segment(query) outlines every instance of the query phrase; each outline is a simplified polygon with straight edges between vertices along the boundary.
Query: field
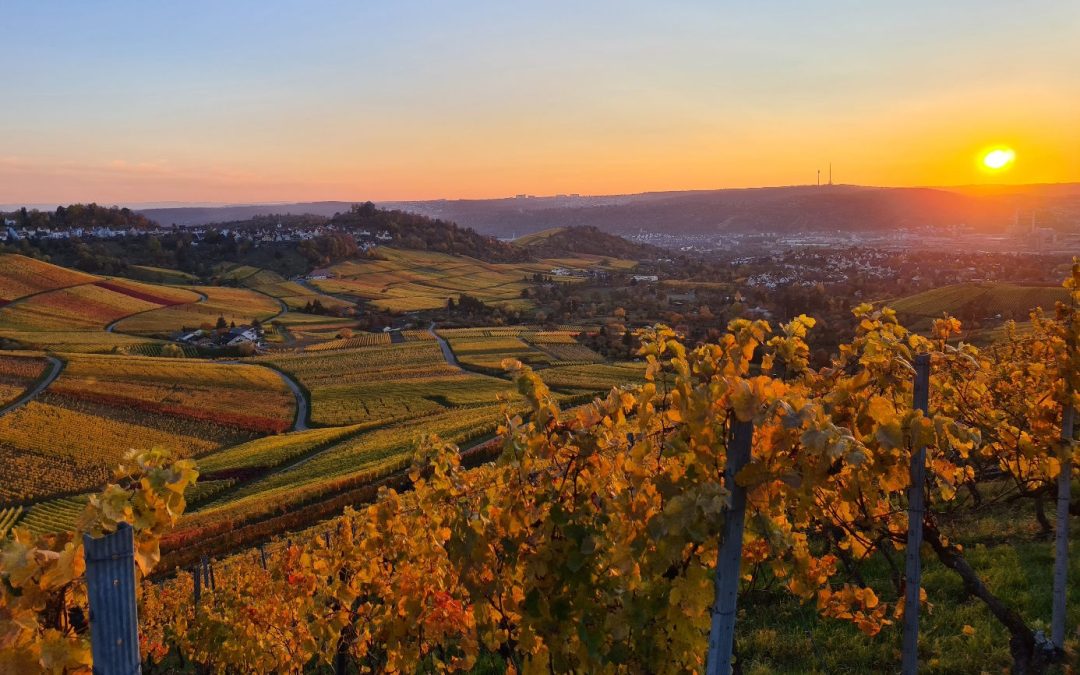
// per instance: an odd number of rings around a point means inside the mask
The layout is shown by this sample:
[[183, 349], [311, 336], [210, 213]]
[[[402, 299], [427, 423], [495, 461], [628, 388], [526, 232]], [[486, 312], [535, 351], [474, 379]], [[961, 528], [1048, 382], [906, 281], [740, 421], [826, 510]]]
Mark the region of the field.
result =
[[4, 480], [0, 484], [0, 502], [22, 501], [91, 489], [101, 484], [129, 448], [166, 447], [183, 456], [198, 456], [260, 436], [289, 429], [295, 414], [294, 399], [276, 372], [261, 367], [218, 364], [200, 361], [108, 356], [69, 355], [63, 373], [43, 394], [24, 407], [0, 418], [0, 465]]
[[161, 308], [197, 301], [199, 296], [191, 292], [170, 287], [153, 286], [127, 280], [114, 279], [94, 282], [40, 293], [0, 308], [0, 327], [11, 330], [38, 331], [103, 330], [108, 324], [124, 317]]
[[486, 406], [462, 411], [448, 411], [397, 425], [356, 434], [328, 447], [298, 466], [249, 483], [204, 505], [183, 519], [178, 536], [183, 537], [184, 531], [195, 532], [222, 522], [232, 525], [257, 520], [286, 511], [299, 505], [327, 498], [340, 492], [362, 486], [407, 466], [422, 434], [437, 433], [444, 439], [466, 445], [470, 442], [488, 436], [494, 432], [498, 423], [499, 406]]
[[[0, 306], [0, 336], [33, 350], [0, 354], [0, 405], [17, 398], [47, 372], [43, 351], [53, 352], [64, 364], [58, 378], [25, 406], [0, 415], [0, 525], [17, 522], [39, 532], [71, 527], [85, 503], [86, 493], [100, 487], [129, 448], [166, 447], [179, 456], [197, 458], [203, 477], [187, 494], [194, 510], [185, 520], [183, 533], [233, 522], [275, 522], [284, 510], [324, 504], [406, 467], [419, 438], [429, 432], [466, 445], [491, 437], [505, 405], [516, 406], [517, 396], [500, 363], [514, 357], [550, 375], [557, 395], [566, 403], [577, 403], [616, 384], [639, 380], [641, 368], [611, 365], [574, 338], [583, 328], [488, 327], [442, 330], [461, 366], [448, 363], [433, 333], [417, 328], [392, 333], [358, 331], [357, 320], [292, 311], [317, 298], [324, 307], [350, 307], [361, 297], [383, 308], [442, 307], [448, 297], [467, 292], [489, 302], [520, 304], [526, 276], [558, 266], [616, 266], [622, 263], [590, 257], [519, 265], [494, 265], [442, 254], [380, 250], [383, 259], [340, 263], [316, 289], [255, 267], [232, 265], [218, 269], [213, 280], [225, 286], [195, 286], [189, 276], [150, 266], [136, 271], [143, 278], [177, 286], [87, 275], [16, 256], [7, 256], [0, 288], [12, 301]], [[181, 329], [216, 323], [219, 316], [238, 324], [264, 320], [274, 347], [269, 353], [231, 363], [201, 360], [191, 348], [163, 359], [165, 339]], [[295, 380], [308, 404], [307, 418], [296, 423], [296, 395], [285, 385], [284, 377]]]
[[601, 363], [604, 359], [591, 349], [578, 343], [575, 338], [577, 331], [537, 331], [519, 327], [513, 328], [469, 329], [440, 329], [439, 334], [447, 340], [455, 355], [464, 367], [482, 372], [500, 375], [504, 372], [502, 361], [508, 358], [516, 359], [536, 369], [561, 365]]
[[448, 408], [492, 402], [500, 392], [510, 389], [505, 381], [460, 371], [446, 363], [435, 341], [424, 340], [399, 344], [384, 344], [354, 349], [323, 350], [304, 354], [271, 357], [268, 362], [293, 376], [310, 392], [312, 402], [311, 421], [316, 424], [339, 425], [367, 422], [384, 422], [434, 413]]
[[431, 252], [377, 248], [378, 259], [351, 261], [331, 266], [328, 270], [330, 278], [313, 280], [311, 284], [326, 293], [353, 297], [367, 301], [374, 306], [391, 312], [408, 312], [445, 307], [449, 299], [468, 294], [485, 302], [511, 308], [531, 307], [531, 301], [522, 298], [522, 292], [533, 284], [527, 279], [535, 273], [548, 274], [555, 267], [584, 270], [626, 270], [634, 268], [635, 262], [591, 256], [515, 264], [487, 263], [465, 257]]
[[952, 284], [906, 297], [889, 300], [882, 303], [897, 311], [900, 318], [916, 328], [926, 328], [932, 320], [949, 313], [969, 323], [975, 322], [998, 323], [1011, 319], [1023, 321], [1033, 308], [1040, 306], [1051, 313], [1056, 302], [1066, 298], [1064, 288], [1048, 286], [1021, 286], [1003, 283], [975, 283]]
[[0, 329], [0, 337], [11, 340], [28, 349], [67, 353], [141, 353], [152, 350], [160, 351], [164, 341], [103, 331], [17, 331]]
[[46, 372], [47, 364], [45, 359], [33, 356], [16, 356], [0, 354], [0, 409], [17, 399]]
[[159, 284], [175, 284], [179, 285], [197, 283], [199, 278], [191, 274], [176, 270], [166, 268], [142, 265], [132, 265], [128, 268], [132, 271], [128, 275], [139, 280]]
[[308, 303], [317, 300], [328, 309], [338, 310], [350, 308], [352, 303], [321, 293], [295, 281], [290, 281], [275, 272], [245, 265], [230, 265], [219, 270], [217, 279], [239, 285], [278, 299], [284, 302], [290, 310], [300, 310]]
[[93, 282], [99, 279], [92, 275], [60, 267], [20, 255], [3, 253], [0, 257], [0, 305], [4, 305], [16, 299], [44, 291]]
[[194, 329], [203, 326], [213, 326], [219, 317], [237, 324], [249, 324], [254, 320], [266, 321], [278, 315], [283, 310], [278, 301], [266, 295], [244, 288], [204, 286], [184, 287], [199, 296], [191, 303], [148, 311], [127, 318], [116, 324], [115, 331], [129, 334], [151, 336], [163, 336], [185, 329]]

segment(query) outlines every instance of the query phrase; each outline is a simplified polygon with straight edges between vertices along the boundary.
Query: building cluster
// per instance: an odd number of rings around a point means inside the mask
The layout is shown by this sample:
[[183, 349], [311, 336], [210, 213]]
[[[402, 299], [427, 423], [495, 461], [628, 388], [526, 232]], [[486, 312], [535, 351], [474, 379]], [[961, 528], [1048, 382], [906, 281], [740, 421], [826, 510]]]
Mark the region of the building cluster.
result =
[[764, 264], [769, 268], [749, 276], [746, 281], [748, 286], [771, 289], [793, 285], [810, 286], [843, 283], [856, 279], [863, 280], [871, 279], [880, 280], [895, 278], [899, 271], [891, 265], [892, 256], [882, 251], [854, 248], [827, 252], [816, 249], [804, 250], [794, 254], [776, 256], [756, 261], [760, 265]]
[[182, 231], [191, 235], [196, 245], [213, 233], [220, 236], [231, 237], [237, 241], [258, 243], [293, 242], [309, 240], [332, 234], [347, 234], [352, 236], [361, 250], [367, 250], [374, 246], [392, 241], [393, 237], [388, 231], [371, 231], [367, 229], [352, 229], [331, 224], [315, 225], [290, 225], [279, 222], [273, 225], [237, 228], [205, 226], [183, 228], [174, 226], [143, 229], [134, 228], [116, 229], [108, 227], [72, 228], [21, 227], [16, 219], [5, 218], [0, 234], [0, 241], [10, 242], [28, 239], [55, 239], [84, 238], [111, 239], [129, 236], [173, 234]]
[[180, 343], [193, 346], [210, 348], [235, 347], [250, 344], [257, 348], [263, 346], [263, 332], [261, 326], [241, 325], [231, 325], [233, 326], [218, 329], [202, 328], [190, 331], [183, 331], [175, 336], [175, 340]]
[[[27, 239], [60, 239], [89, 237], [103, 239], [109, 239], [155, 232], [135, 228], [117, 229], [106, 227], [82, 228], [48, 228], [38, 227], [32, 228], [20, 227], [17, 220], [11, 219], [5, 219], [3, 228], [0, 232], [0, 241], [12, 242]], [[163, 233], [168, 230], [158, 230], [157, 233]]]

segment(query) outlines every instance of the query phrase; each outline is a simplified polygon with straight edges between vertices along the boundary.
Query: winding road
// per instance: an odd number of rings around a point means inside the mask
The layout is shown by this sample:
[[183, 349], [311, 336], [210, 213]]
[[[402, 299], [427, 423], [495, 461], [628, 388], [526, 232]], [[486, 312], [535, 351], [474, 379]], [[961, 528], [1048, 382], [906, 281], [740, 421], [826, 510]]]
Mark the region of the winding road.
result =
[[232, 360], [220, 360], [212, 363], [232, 365], [241, 365], [264, 368], [275, 372], [292, 392], [296, 402], [297, 412], [292, 431], [303, 431], [310, 428], [307, 423], [309, 406], [309, 402], [305, 393], [296, 380], [282, 370], [257, 363]]
[[4, 407], [0, 408], [0, 417], [14, 411], [30, 402], [45, 390], [60, 375], [64, 368], [64, 362], [57, 358], [50, 356], [44, 357], [50, 362], [51, 368], [50, 372], [34, 386], [13, 402]]
[[435, 329], [435, 323], [433, 322], [427, 331], [432, 335], [439, 345], [444, 357], [448, 364], [460, 370], [463, 370], [447, 341], [445, 339], [438, 335]]
[[271, 368], [278, 374], [289, 389], [293, 392], [296, 402], [297, 410], [296, 417], [293, 428], [294, 431], [300, 431], [307, 430], [309, 427], [307, 423], [309, 407], [309, 403], [305, 394], [297, 381], [282, 371]]

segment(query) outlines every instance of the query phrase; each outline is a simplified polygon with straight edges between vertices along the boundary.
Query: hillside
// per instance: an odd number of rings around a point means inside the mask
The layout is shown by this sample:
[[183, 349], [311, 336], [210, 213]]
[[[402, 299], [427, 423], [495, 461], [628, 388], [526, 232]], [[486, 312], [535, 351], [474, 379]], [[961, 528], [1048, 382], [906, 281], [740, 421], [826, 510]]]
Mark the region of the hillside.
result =
[[1056, 302], [1065, 300], [1068, 296], [1063, 288], [1050, 286], [1024, 286], [1004, 283], [972, 282], [951, 285], [888, 301], [884, 303], [896, 310], [900, 318], [913, 327], [920, 328], [928, 326], [931, 321], [947, 313], [959, 318], [967, 324], [996, 325], [1009, 320], [1024, 321], [1034, 307], [1041, 307], [1051, 313]]
[[389, 233], [391, 239], [389, 243], [398, 247], [467, 256], [488, 262], [517, 262], [527, 259], [527, 255], [512, 245], [478, 233], [471, 229], [461, 227], [453, 222], [402, 211], [377, 208], [372, 202], [365, 202], [335, 215], [328, 220], [329, 224], [350, 232], [364, 231]]
[[601, 255], [627, 259], [641, 259], [662, 257], [668, 253], [656, 247], [635, 243], [621, 237], [604, 232], [593, 226], [578, 226], [565, 228], [554, 228], [524, 236], [514, 240], [514, 244], [529, 251], [533, 256], [553, 258], [571, 254]]
[[1017, 211], [1038, 208], [1045, 225], [1067, 227], [1080, 209], [1075, 190], [1030, 185], [1028, 190], [1001, 191], [940, 188], [887, 188], [838, 185], [833, 186], [803, 186], [654, 193], [597, 197], [540, 197], [482, 200], [453, 200], [387, 203], [385, 207], [406, 209], [434, 217], [450, 219], [483, 232], [503, 236], [535, 232], [554, 227], [590, 225], [612, 233], [634, 233], [644, 230], [689, 234], [724, 232], [881, 231], [905, 227], [936, 227], [962, 224], [993, 232], [1013, 223]]
[[91, 202], [90, 204], [73, 204], [46, 211], [22, 208], [8, 212], [0, 212], [0, 219], [19, 228], [44, 229], [55, 230], [76, 229], [93, 230], [99, 228], [118, 230], [143, 230], [151, 228], [156, 224], [151, 219], [128, 208], [113, 207], [103, 207]]

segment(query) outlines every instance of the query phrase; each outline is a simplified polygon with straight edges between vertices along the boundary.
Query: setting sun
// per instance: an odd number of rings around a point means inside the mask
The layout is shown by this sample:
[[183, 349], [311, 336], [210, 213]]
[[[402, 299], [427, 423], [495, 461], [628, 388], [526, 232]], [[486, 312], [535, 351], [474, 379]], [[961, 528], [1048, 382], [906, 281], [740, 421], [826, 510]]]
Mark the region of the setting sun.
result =
[[985, 153], [982, 159], [982, 163], [985, 168], [994, 171], [1001, 171], [1010, 167], [1015, 160], [1015, 151], [1010, 148], [996, 148]]

